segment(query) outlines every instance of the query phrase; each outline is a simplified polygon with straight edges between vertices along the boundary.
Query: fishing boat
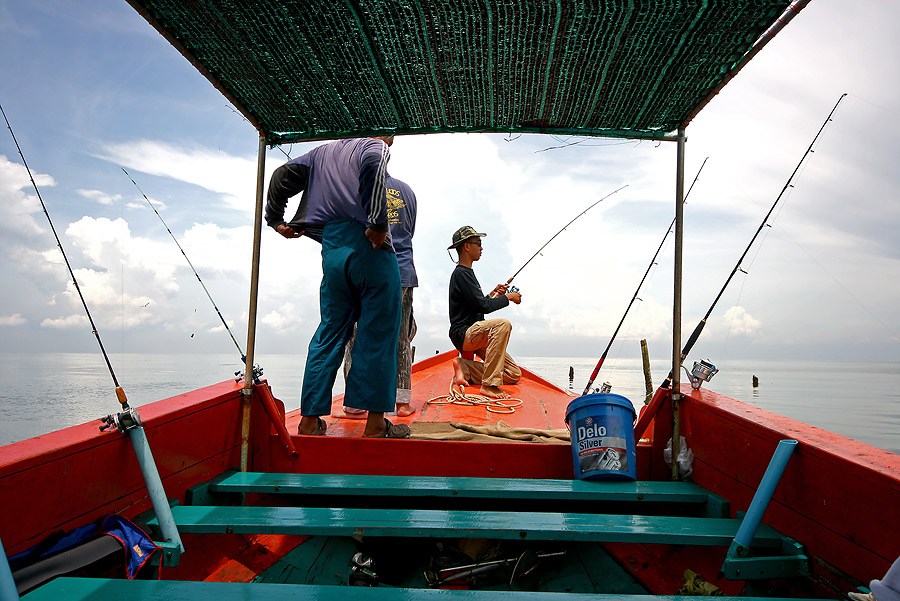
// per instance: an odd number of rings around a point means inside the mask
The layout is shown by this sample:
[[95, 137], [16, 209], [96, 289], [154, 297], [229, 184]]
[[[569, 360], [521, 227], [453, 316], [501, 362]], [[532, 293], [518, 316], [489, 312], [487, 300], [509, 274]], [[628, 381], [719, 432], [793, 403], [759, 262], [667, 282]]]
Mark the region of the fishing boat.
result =
[[[686, 128], [705, 105], [808, 4], [809, 0], [729, 0], [691, 3], [481, 2], [428, 3], [375, 0], [290, 2], [128, 0], [134, 9], [214, 85], [259, 132], [259, 168], [245, 375], [133, 409], [121, 393], [119, 414], [0, 447], [0, 539], [7, 562], [0, 561], [0, 599], [54, 599], [363, 599], [637, 597], [706, 596], [839, 599], [881, 577], [900, 554], [900, 459], [896, 455], [708, 391], [703, 365], [682, 383], [681, 269]], [[298, 435], [299, 412], [286, 412], [278, 385], [253, 374], [266, 146], [334, 138], [462, 132], [562, 133], [676, 143], [674, 296], [671, 375], [639, 416], [625, 416], [629, 433], [622, 457], [603, 455], [605, 478], [580, 478], [577, 442], [591, 437], [577, 428], [573, 405], [606, 394], [575, 396], [529, 371], [509, 391], [521, 404], [477, 405], [448, 395], [455, 351], [420, 360], [413, 368], [413, 416], [395, 418], [420, 433], [410, 440], [362, 439], [362, 421], [342, 418], [338, 395], [325, 437]]]

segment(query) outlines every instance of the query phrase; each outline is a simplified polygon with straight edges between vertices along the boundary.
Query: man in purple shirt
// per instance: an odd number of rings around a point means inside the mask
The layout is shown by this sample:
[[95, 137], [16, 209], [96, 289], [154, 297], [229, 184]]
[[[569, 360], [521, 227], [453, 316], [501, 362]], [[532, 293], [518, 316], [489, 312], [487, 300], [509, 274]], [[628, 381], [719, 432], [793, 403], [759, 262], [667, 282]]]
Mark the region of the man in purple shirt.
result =
[[[357, 359], [348, 375], [345, 397], [347, 406], [368, 411], [364, 437], [408, 438], [410, 429], [404, 425], [392, 425], [383, 415], [393, 409], [396, 395], [397, 349], [400, 326], [400, 275], [396, 256], [390, 240], [385, 182], [389, 151], [394, 137], [346, 139], [324, 144], [278, 168], [271, 177], [266, 208], [266, 222], [285, 238], [311, 237], [321, 243], [323, 276], [320, 288], [320, 323], [309, 346], [301, 394], [300, 434], [323, 435], [327, 427], [321, 416], [330, 414], [332, 387], [354, 324], [358, 324], [354, 355]], [[303, 192], [296, 214], [290, 222], [284, 222], [284, 212], [289, 198]]]

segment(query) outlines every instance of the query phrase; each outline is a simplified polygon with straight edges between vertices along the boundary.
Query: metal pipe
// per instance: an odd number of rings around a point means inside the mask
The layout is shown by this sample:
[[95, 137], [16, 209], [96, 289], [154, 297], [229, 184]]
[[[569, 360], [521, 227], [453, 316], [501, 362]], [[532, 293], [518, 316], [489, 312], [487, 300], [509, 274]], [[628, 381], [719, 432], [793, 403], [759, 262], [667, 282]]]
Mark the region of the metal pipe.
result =
[[754, 536], [789, 460], [798, 445], [798, 441], [788, 439], [780, 441], [766, 470], [735, 537], [728, 550], [727, 557], [743, 557], [747, 555]]
[[183, 553], [184, 547], [179, 535], [164, 488], [149, 445], [144, 428], [140, 425], [126, 430], [131, 441], [155, 512], [164, 538], [169, 541], [177, 544]]
[[674, 279], [673, 302], [673, 342], [672, 365], [673, 378], [672, 395], [673, 423], [671, 479], [679, 480], [679, 470], [677, 458], [680, 451], [680, 401], [681, 335], [682, 299], [683, 256], [683, 216], [685, 149], [686, 136], [684, 128], [679, 128], [678, 133], [676, 165], [676, 198], [674, 244]]
[[259, 274], [262, 220], [263, 216], [263, 198], [266, 140], [263, 134], [259, 138], [257, 169], [256, 206], [254, 225], [254, 234], [252, 256], [249, 309], [248, 314], [247, 341], [247, 349], [244, 374], [244, 387], [242, 391], [245, 397], [242, 409], [242, 431], [240, 466], [241, 471], [247, 471], [249, 467], [250, 396], [252, 395], [254, 379], [253, 370], [254, 363]]
[[0, 540], [0, 601], [18, 601], [19, 597], [15, 582], [13, 578], [6, 554], [2, 544], [2, 540]]

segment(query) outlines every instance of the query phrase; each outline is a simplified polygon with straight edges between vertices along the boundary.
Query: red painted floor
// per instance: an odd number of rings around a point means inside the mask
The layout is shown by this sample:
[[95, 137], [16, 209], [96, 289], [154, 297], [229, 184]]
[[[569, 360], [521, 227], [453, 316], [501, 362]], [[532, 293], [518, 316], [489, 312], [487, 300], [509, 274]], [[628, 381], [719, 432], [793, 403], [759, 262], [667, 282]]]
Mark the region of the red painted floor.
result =
[[[501, 420], [510, 426], [546, 429], [565, 428], [565, 415], [568, 404], [575, 397], [523, 368], [523, 376], [518, 384], [503, 387], [513, 398], [523, 401], [510, 413], [493, 413], [484, 406], [467, 406], [455, 404], [440, 404], [434, 400], [448, 395], [453, 371], [451, 360], [456, 356], [456, 352], [448, 352], [427, 359], [414, 365], [412, 381], [412, 406], [417, 411], [409, 417], [399, 417], [394, 414], [386, 414], [387, 418], [393, 423], [411, 424], [415, 422], [459, 422], [477, 425], [494, 424]], [[342, 409], [343, 394], [334, 398], [331, 416], [323, 418], [328, 424], [327, 436], [361, 436], [366, 420], [345, 418]], [[296, 433], [301, 411], [296, 410], [286, 414], [286, 421], [289, 432]], [[479, 394], [479, 385], [466, 387], [466, 394]]]

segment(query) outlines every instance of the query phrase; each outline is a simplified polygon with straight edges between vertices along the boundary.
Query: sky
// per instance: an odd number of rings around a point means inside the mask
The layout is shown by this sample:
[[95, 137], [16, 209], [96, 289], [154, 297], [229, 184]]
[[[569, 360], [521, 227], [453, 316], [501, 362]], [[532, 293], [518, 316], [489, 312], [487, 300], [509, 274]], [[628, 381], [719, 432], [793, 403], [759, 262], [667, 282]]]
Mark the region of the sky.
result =
[[[689, 359], [900, 360], [900, 203], [900, 175], [894, 159], [900, 89], [892, 62], [900, 53], [900, 3], [876, 0], [861, 6], [841, 0], [814, 0], [700, 114], [687, 129], [685, 176], [689, 185], [708, 157], [685, 206], [683, 340], [705, 315], [837, 100], [847, 94], [780, 201], [716, 306]], [[107, 350], [132, 353], [226, 353], [236, 349], [212, 305], [166, 228], [176, 237], [243, 350], [246, 346], [258, 134], [195, 69], [124, 1], [0, 0], [0, 99]], [[674, 216], [676, 144], [529, 135], [454, 134], [397, 137], [388, 171], [413, 187], [419, 203], [414, 255], [420, 284], [414, 296], [417, 358], [449, 349], [446, 287], [454, 264], [446, 250], [453, 231], [465, 224], [487, 233], [476, 273], [485, 290], [510, 277], [565, 224], [597, 200], [626, 185], [571, 224], [515, 277], [524, 300], [494, 315], [513, 321], [512, 355], [600, 358]], [[9, 130], [0, 139], [0, 352], [94, 352], [97, 342]], [[286, 240], [263, 228], [256, 354], [303, 354], [318, 321], [319, 246], [308, 239]], [[670, 235], [616, 338], [609, 357], [640, 358], [639, 340], [646, 339], [653, 358], [672, 355], [673, 243]], [[276, 167], [316, 145], [298, 144], [266, 152], [266, 179]], [[166, 225], [153, 212], [143, 194], [153, 202]]]

